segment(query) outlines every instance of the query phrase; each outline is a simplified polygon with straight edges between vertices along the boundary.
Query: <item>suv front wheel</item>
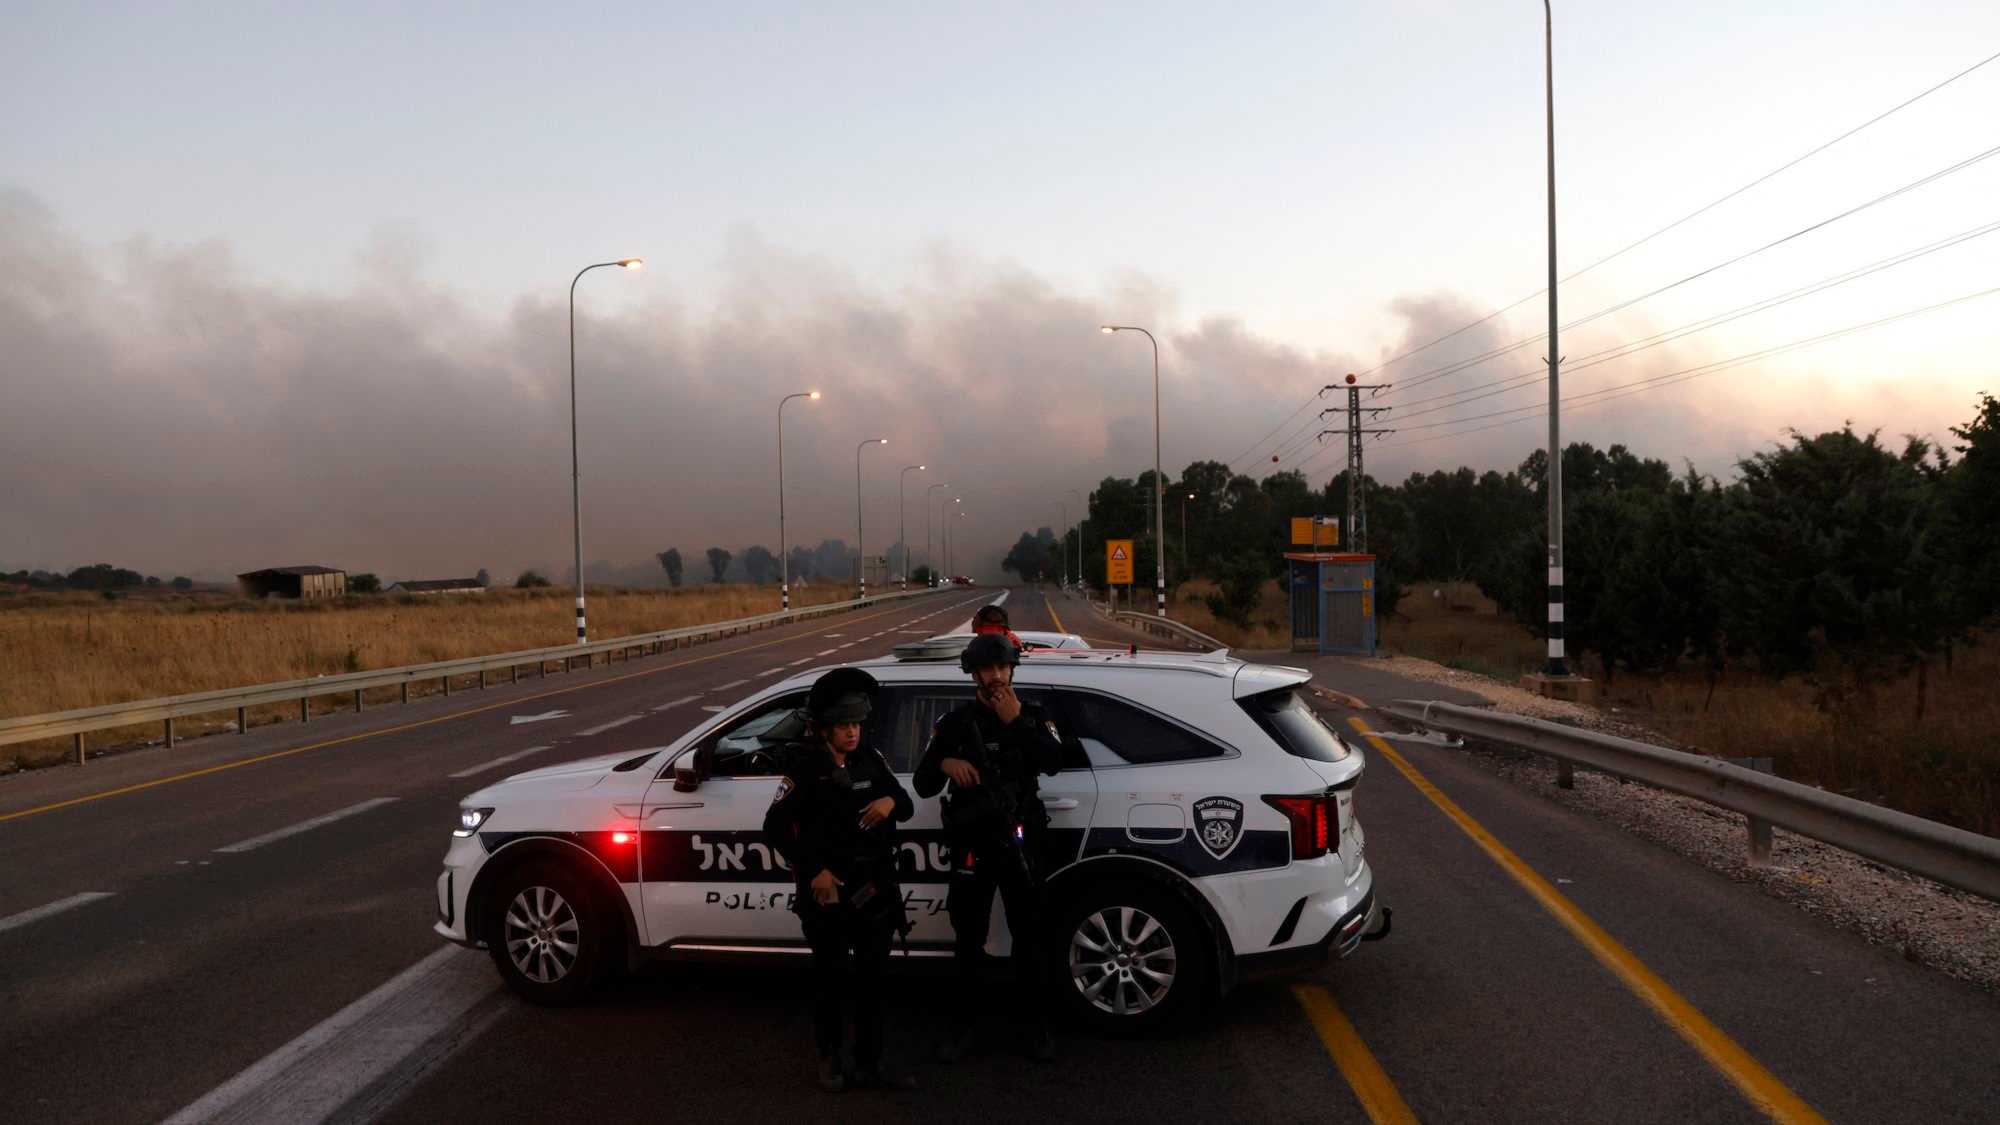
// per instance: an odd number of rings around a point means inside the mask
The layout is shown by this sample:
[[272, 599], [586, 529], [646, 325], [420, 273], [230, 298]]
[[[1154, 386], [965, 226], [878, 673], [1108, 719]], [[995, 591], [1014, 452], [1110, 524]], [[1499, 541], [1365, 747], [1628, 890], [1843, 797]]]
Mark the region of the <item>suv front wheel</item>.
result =
[[519, 996], [535, 1004], [558, 1006], [572, 1003], [584, 996], [600, 974], [614, 945], [610, 925], [584, 876], [565, 866], [550, 862], [530, 862], [502, 876], [489, 906], [490, 932], [487, 940], [502, 978]]
[[1209, 958], [1205, 930], [1193, 912], [1166, 891], [1137, 882], [1110, 882], [1088, 887], [1065, 899], [1053, 914], [1061, 1002], [1075, 1021], [1099, 1033], [1141, 1035], [1162, 1028], [1196, 1005], [1207, 987]]

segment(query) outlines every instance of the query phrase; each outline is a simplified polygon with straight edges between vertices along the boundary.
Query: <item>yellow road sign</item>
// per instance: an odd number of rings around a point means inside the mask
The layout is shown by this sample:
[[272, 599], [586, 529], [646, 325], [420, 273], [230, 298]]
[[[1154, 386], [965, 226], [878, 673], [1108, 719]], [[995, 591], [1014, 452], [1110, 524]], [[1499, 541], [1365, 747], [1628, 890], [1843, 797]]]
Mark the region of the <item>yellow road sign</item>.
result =
[[1134, 561], [1133, 540], [1127, 539], [1106, 540], [1106, 551], [1107, 585], [1131, 585], [1133, 580]]
[[1339, 520], [1331, 517], [1294, 517], [1291, 521], [1291, 541], [1294, 546], [1334, 547], [1339, 545]]

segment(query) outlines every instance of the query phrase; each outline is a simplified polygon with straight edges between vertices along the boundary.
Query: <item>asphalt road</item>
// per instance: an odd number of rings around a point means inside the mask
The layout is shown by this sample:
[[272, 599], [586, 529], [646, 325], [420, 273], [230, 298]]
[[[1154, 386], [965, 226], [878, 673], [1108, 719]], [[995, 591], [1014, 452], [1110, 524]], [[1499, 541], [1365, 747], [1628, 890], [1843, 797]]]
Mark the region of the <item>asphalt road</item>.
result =
[[[660, 744], [771, 677], [866, 654], [961, 623], [984, 597], [950, 592], [629, 663], [146, 752], [0, 782], [0, 1115], [9, 1121], [156, 1121], [192, 1107], [182, 1119], [443, 1121], [842, 1119], [1097, 1120], [1745, 1121], [1816, 1112], [1829, 1120], [1994, 1121], [2000, 1099], [2000, 1002], [1494, 776], [1454, 751], [1409, 742], [1377, 744], [1357, 798], [1380, 891], [1395, 911], [1395, 932], [1346, 961], [1285, 981], [1242, 985], [1215, 1011], [1168, 1038], [1129, 1043], [1061, 1035], [1062, 1061], [1037, 1067], [1004, 1044], [961, 1068], [932, 1066], [938, 976], [921, 970], [898, 976], [890, 1043], [925, 1083], [917, 1094], [826, 1096], [813, 1088], [802, 972], [781, 968], [647, 967], [610, 998], [556, 1012], [514, 1002], [482, 955], [446, 946], [432, 934], [434, 883], [459, 795], [515, 770]], [[1066, 628], [1106, 643], [1145, 642], [1059, 594], [1016, 589], [1008, 600], [1016, 628]], [[1357, 696], [1420, 693], [1421, 684], [1328, 683]], [[1330, 721], [1381, 721], [1323, 702]]]

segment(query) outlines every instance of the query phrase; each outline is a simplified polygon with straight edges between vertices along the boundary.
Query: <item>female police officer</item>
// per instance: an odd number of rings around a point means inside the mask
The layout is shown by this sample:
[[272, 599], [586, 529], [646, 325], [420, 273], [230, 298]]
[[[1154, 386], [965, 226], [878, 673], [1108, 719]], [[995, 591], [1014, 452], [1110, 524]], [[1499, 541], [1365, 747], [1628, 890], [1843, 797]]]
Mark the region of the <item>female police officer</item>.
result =
[[876, 680], [860, 668], [838, 668], [817, 679], [807, 700], [808, 727], [805, 742], [789, 747], [782, 759], [785, 772], [764, 821], [765, 836], [791, 866], [797, 887], [793, 902], [814, 960], [812, 993], [820, 1087], [834, 1093], [850, 1085], [840, 1066], [844, 994], [853, 1011], [855, 1029], [853, 1085], [902, 1090], [915, 1089], [914, 1078], [885, 1070], [881, 1058], [885, 976], [892, 935], [905, 924], [901, 889], [896, 883], [895, 824], [912, 816], [912, 800], [877, 749], [862, 746], [861, 725], [871, 712]]

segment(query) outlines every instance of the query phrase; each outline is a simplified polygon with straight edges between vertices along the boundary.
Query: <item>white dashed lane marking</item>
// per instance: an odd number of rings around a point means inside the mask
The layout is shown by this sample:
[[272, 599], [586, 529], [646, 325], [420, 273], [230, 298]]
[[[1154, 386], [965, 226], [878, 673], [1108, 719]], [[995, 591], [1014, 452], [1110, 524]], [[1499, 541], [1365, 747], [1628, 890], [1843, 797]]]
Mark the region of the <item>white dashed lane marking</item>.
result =
[[450, 774], [450, 778], [464, 778], [499, 767], [525, 757], [552, 749], [547, 744], [532, 747]]
[[756, 673], [756, 677], [760, 677], [767, 676], [783, 672], [785, 667], [780, 666], [767, 669]]
[[794, 667], [798, 665], [808, 663], [814, 658], [809, 656], [790, 662], [790, 666]]
[[112, 892], [84, 892], [0, 919], [0, 932], [11, 930], [61, 913], [73, 908], [112, 896]]
[[373, 799], [224, 847], [216, 848], [215, 852], [232, 854], [246, 852], [263, 846], [373, 809], [394, 802], [396, 798], [384, 798]]
[[577, 732], [573, 737], [588, 737], [608, 731], [640, 719], [644, 715], [634, 714]]
[[697, 693], [667, 702], [651, 708], [652, 712], [661, 712], [691, 702], [700, 697], [704, 693]]
[[816, 657], [823, 657], [832, 654], [838, 650], [838, 646], [827, 649], [815, 654]]
[[720, 685], [714, 690], [719, 691], [727, 690], [739, 687], [750, 682], [748, 678], [733, 681]]

